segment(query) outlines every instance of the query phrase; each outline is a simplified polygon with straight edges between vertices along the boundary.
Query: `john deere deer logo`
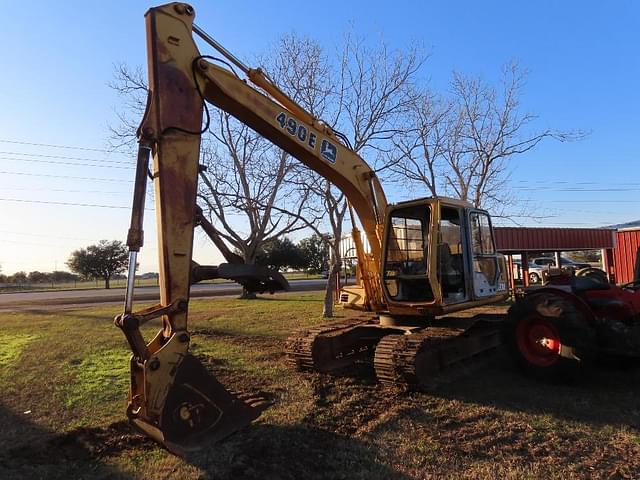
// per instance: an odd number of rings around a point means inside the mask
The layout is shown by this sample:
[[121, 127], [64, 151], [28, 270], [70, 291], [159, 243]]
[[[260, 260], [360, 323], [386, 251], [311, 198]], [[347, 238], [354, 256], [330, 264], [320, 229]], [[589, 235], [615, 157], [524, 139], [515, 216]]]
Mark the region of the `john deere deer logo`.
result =
[[331, 143], [327, 140], [323, 139], [321, 145], [321, 149], [320, 153], [328, 162], [332, 163], [336, 163], [337, 150], [336, 146]]

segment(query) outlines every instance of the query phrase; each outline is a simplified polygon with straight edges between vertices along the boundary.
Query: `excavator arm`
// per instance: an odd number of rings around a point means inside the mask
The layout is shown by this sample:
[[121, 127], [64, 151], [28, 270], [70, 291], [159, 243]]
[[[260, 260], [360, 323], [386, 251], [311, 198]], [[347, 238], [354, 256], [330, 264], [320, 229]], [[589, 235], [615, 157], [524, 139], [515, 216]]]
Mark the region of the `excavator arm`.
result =
[[[374, 171], [340, 139], [340, 135], [304, 110], [272, 83], [261, 70], [246, 67], [195, 25], [193, 7], [182, 3], [173, 3], [148, 10], [146, 16], [149, 93], [146, 111], [138, 131], [139, 149], [131, 224], [127, 241], [130, 251], [130, 265], [124, 312], [114, 322], [123, 331], [132, 351], [128, 416], [134, 425], [175, 452], [182, 453], [206, 434], [215, 439], [224, 437], [256, 418], [263, 407], [229, 393], [189, 352], [190, 336], [187, 327], [190, 284], [201, 279], [222, 277], [234, 279], [256, 290], [272, 290], [287, 284], [277, 273], [239, 264], [241, 260], [226, 247], [196, 204], [201, 135], [208, 129], [210, 117], [206, 101], [231, 114], [341, 189], [357, 213], [370, 245], [371, 253], [365, 253], [358, 230], [354, 228], [366, 305], [375, 311], [383, 304], [379, 275], [381, 244], [386, 198]], [[142, 222], [147, 177], [152, 178], [155, 196], [160, 272], [160, 304], [141, 311], [133, 312], [133, 283], [137, 254], [143, 243]], [[220, 249], [229, 263], [213, 267], [199, 266], [192, 261], [193, 230], [200, 225]], [[194, 31], [215, 48], [225, 59], [200, 54], [192, 36]], [[147, 343], [140, 330], [143, 324], [155, 318], [162, 318], [162, 329]], [[233, 63], [247, 78], [241, 79], [233, 69], [219, 66]]]

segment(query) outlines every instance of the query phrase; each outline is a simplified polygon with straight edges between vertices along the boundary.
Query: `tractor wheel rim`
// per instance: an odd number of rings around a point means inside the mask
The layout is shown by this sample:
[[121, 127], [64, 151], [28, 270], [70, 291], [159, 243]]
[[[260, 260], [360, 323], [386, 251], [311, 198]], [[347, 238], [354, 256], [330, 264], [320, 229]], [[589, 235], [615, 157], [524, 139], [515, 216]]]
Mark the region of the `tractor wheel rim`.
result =
[[561, 341], [559, 333], [556, 327], [549, 319], [539, 316], [531, 316], [519, 323], [516, 330], [517, 344], [520, 351], [526, 361], [535, 366], [546, 367], [550, 366], [556, 363], [560, 357]]

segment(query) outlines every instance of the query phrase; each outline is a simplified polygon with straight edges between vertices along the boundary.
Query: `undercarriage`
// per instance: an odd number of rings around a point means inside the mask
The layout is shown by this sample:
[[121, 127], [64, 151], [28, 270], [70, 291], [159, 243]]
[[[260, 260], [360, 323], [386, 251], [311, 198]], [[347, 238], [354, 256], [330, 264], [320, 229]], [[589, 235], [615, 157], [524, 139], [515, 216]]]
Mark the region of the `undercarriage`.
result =
[[345, 368], [358, 362], [373, 364], [378, 381], [385, 385], [405, 390], [428, 390], [466, 374], [484, 363], [501, 344], [500, 328], [503, 315], [482, 314], [471, 317], [446, 317], [434, 319], [423, 318], [408, 322], [406, 318], [396, 319], [390, 317], [373, 315], [363, 315], [342, 320], [299, 331], [289, 337], [286, 343], [286, 350], [290, 363], [300, 370], [327, 372]]

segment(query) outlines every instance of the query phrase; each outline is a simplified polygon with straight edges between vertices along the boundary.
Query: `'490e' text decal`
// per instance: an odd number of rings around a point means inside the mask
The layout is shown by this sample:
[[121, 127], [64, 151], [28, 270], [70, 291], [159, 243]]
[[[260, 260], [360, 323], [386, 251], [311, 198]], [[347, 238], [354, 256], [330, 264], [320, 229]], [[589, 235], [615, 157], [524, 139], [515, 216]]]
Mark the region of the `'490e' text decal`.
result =
[[[308, 130], [305, 126], [300, 124], [293, 118], [289, 117], [283, 112], [282, 112], [277, 115], [276, 119], [281, 128], [286, 131], [292, 136], [296, 138], [299, 142], [307, 144], [310, 148], [314, 149], [316, 148], [318, 139], [316, 134], [308, 131]], [[320, 153], [323, 158], [332, 164], [336, 162], [337, 154], [337, 148], [333, 143], [323, 138], [320, 143]]]

